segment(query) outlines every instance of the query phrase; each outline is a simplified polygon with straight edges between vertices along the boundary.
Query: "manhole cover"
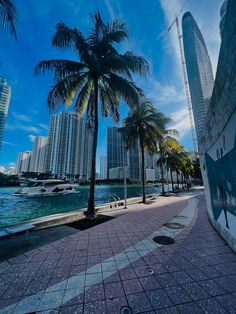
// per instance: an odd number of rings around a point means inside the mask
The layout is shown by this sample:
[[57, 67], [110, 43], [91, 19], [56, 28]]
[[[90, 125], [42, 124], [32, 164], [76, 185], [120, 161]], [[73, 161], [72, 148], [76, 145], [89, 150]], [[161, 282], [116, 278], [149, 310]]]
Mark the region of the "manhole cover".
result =
[[183, 229], [185, 226], [181, 224], [177, 223], [166, 223], [162, 225], [164, 226], [171, 229]]
[[133, 313], [131, 308], [128, 306], [123, 306], [120, 311], [120, 314], [132, 314]]
[[157, 236], [153, 238], [153, 241], [159, 244], [164, 245], [170, 245], [175, 243], [175, 240], [173, 238], [166, 236]]
[[147, 273], [152, 274], [154, 274], [155, 270], [154, 272], [154, 269], [150, 268], [148, 268], [146, 269]]

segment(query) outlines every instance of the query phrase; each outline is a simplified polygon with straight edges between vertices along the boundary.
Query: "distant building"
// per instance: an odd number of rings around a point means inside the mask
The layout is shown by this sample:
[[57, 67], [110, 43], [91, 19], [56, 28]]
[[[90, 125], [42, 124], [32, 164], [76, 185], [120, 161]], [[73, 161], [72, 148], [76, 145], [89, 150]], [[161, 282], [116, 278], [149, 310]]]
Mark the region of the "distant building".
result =
[[6, 78], [0, 77], [0, 148], [1, 150], [1, 145], [2, 143], [5, 125], [6, 120], [9, 106], [11, 94], [11, 88], [12, 87], [8, 86]]
[[32, 154], [30, 168], [30, 172], [41, 173], [45, 173], [46, 171], [46, 161], [48, 149], [48, 137], [42, 136], [36, 136], [34, 140]]
[[[116, 167], [114, 168], [110, 168], [109, 171], [109, 179], [113, 180], [116, 179], [120, 179], [118, 180], [124, 179], [124, 168], [122, 167]], [[130, 179], [130, 171], [129, 167], [126, 166], [126, 170], [125, 175], [126, 173], [126, 179]]]
[[137, 181], [141, 180], [141, 154], [139, 142], [137, 139], [134, 144], [127, 152], [127, 159], [130, 173], [130, 177], [129, 177], [131, 181]]
[[86, 123], [82, 118], [78, 118], [75, 113], [66, 111], [51, 116], [48, 139], [48, 153], [46, 170], [54, 176], [58, 178], [77, 179], [89, 179], [91, 174], [92, 144], [92, 131], [88, 127]]
[[190, 12], [186, 12], [183, 16], [182, 22], [184, 51], [187, 71], [189, 85], [194, 119], [196, 130], [197, 139], [199, 143], [199, 141], [202, 130], [203, 125], [210, 102], [212, 94], [214, 82], [212, 68], [205, 42], [198, 26]]
[[145, 176], [146, 174], [146, 181], [150, 181], [154, 182], [155, 180], [155, 170], [150, 168], [146, 168], [145, 171], [146, 171]]
[[122, 140], [122, 136], [120, 132], [118, 132], [118, 127], [108, 127], [107, 130], [107, 176], [110, 180], [109, 171], [112, 168], [123, 167], [123, 162], [124, 156], [123, 151], [124, 153], [124, 145]]
[[100, 158], [100, 178], [103, 179], [107, 179], [107, 156], [101, 155]]
[[16, 165], [16, 174], [18, 175], [22, 175], [20, 174], [26, 173], [30, 171], [30, 165], [32, 153], [31, 151], [27, 151], [25, 152], [20, 152], [18, 155]]
[[15, 166], [11, 166], [5, 170], [5, 174], [10, 175], [15, 175], [16, 173], [16, 167]]

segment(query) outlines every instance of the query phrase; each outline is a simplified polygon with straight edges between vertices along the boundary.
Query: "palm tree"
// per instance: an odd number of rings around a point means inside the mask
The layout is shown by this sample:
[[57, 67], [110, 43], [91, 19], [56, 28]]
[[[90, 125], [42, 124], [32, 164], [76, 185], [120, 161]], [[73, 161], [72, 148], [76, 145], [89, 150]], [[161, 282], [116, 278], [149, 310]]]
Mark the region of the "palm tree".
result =
[[98, 114], [100, 109], [101, 113], [104, 118], [111, 116], [116, 123], [119, 119], [119, 106], [120, 100], [124, 100], [130, 107], [134, 107], [140, 102], [140, 89], [136, 86], [132, 80], [132, 74], [147, 75], [149, 72], [149, 66], [146, 60], [130, 51], [120, 55], [114, 46], [128, 37], [125, 24], [121, 21], [115, 20], [111, 23], [104, 23], [99, 12], [92, 16], [93, 27], [88, 36], [84, 37], [82, 33], [76, 28], [71, 28], [62, 23], [57, 24], [56, 31], [52, 41], [54, 47], [67, 48], [73, 49], [80, 61], [60, 60], [53, 60], [43, 61], [38, 64], [35, 69], [35, 73], [50, 71], [54, 72], [54, 81], [55, 83], [48, 96], [48, 104], [50, 109], [54, 109], [63, 104], [69, 104], [73, 102], [75, 111], [79, 115], [86, 114], [89, 124], [93, 129], [93, 138], [92, 165], [90, 183], [90, 193], [88, 205], [87, 217], [91, 219], [95, 218], [95, 206], [94, 201], [96, 166], [96, 158], [98, 131]]
[[157, 110], [149, 100], [143, 98], [140, 105], [130, 112], [128, 117], [123, 121], [123, 133], [127, 149], [131, 148], [138, 139], [140, 145], [141, 151], [141, 173], [142, 181], [143, 203], [146, 203], [145, 184], [145, 156], [144, 152], [146, 148], [150, 153], [155, 153], [157, 150], [157, 140], [161, 137], [165, 130], [165, 126], [169, 119], [163, 114]]
[[179, 144], [177, 140], [176, 140], [174, 136], [178, 136], [179, 134], [177, 130], [173, 129], [166, 129], [164, 133], [160, 138], [158, 142], [159, 150], [159, 154], [160, 156], [156, 164], [160, 166], [161, 175], [162, 189], [162, 195], [166, 194], [165, 193], [164, 182], [164, 164], [166, 164], [167, 169], [168, 167], [168, 157], [173, 149], [177, 149], [179, 148]]
[[17, 38], [16, 34], [15, 23], [17, 19], [17, 13], [14, 1], [12, 0], [0, 0], [0, 13], [1, 19], [0, 17], [0, 22], [2, 29], [4, 29], [16, 38]]

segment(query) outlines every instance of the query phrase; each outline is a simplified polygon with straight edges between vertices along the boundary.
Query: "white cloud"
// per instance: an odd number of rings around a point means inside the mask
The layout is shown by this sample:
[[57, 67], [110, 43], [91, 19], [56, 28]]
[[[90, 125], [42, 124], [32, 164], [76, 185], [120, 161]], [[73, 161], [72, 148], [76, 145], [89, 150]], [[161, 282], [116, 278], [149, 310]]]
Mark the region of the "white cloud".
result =
[[13, 117], [18, 120], [21, 121], [27, 122], [31, 122], [31, 117], [28, 116], [23, 114], [19, 114], [15, 112], [12, 112]]
[[36, 137], [35, 135], [30, 134], [29, 133], [28, 138], [31, 142], [35, 142], [34, 141]]
[[110, 19], [113, 20], [115, 19], [115, 15], [113, 9], [109, 0], [104, 0], [105, 5], [109, 13]]
[[13, 146], [15, 146], [15, 144], [10, 142], [4, 141], [2, 141], [2, 144]]
[[177, 129], [180, 135], [180, 138], [184, 137], [191, 129], [191, 128], [188, 109], [184, 107], [181, 108], [181, 109], [175, 112], [171, 115], [173, 122], [171, 125], [171, 128]]
[[34, 126], [21, 124], [22, 123], [15, 123], [17, 124], [12, 125], [14, 124], [6, 124], [6, 129], [9, 130], [13, 131], [16, 130], [21, 130], [27, 132], [38, 133], [42, 130], [41, 129]]
[[42, 123], [38, 123], [38, 126], [43, 129], [47, 131], [48, 131], [48, 127], [49, 129], [48, 125]]
[[[165, 84], [167, 85], [165, 85], [154, 79], [147, 81], [145, 89], [147, 97], [148, 98], [154, 101], [157, 105], [157, 106], [161, 106], [163, 102], [164, 106], [165, 105], [169, 103], [175, 102], [181, 102], [185, 101], [185, 96], [184, 91], [178, 91], [174, 85]], [[143, 83], [142, 86], [144, 85]]]

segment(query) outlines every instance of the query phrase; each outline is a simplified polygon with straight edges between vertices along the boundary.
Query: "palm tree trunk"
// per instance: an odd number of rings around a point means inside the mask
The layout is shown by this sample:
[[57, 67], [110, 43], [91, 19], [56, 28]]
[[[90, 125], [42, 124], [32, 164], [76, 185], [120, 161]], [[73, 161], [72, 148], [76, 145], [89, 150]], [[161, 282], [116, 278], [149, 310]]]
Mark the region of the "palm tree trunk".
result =
[[178, 171], [176, 171], [177, 180], [178, 190], [179, 188], [179, 175]]
[[184, 181], [183, 174], [181, 174], [182, 184], [182, 189], [184, 189]]
[[141, 164], [142, 172], [141, 170], [142, 178], [142, 186], [143, 198], [142, 202], [145, 203], [146, 203], [146, 199], [145, 186], [145, 161], [144, 150], [144, 146], [142, 137], [140, 137], [140, 141], [141, 153]]
[[163, 161], [163, 154], [161, 148], [160, 149], [160, 164], [161, 176], [162, 188], [162, 192], [163, 196], [165, 194], [164, 183], [164, 176]]
[[94, 131], [93, 138], [92, 159], [92, 163], [91, 172], [90, 185], [89, 200], [88, 204], [87, 217], [89, 219], [95, 219], [96, 214], [95, 211], [95, 190], [96, 170], [96, 155], [97, 149], [98, 129], [98, 81], [96, 78], [94, 81], [95, 99], [95, 101], [94, 106], [95, 104], [94, 113]]
[[172, 192], [174, 192], [174, 188], [173, 175], [172, 170], [170, 167], [170, 172], [171, 182], [172, 188]]

